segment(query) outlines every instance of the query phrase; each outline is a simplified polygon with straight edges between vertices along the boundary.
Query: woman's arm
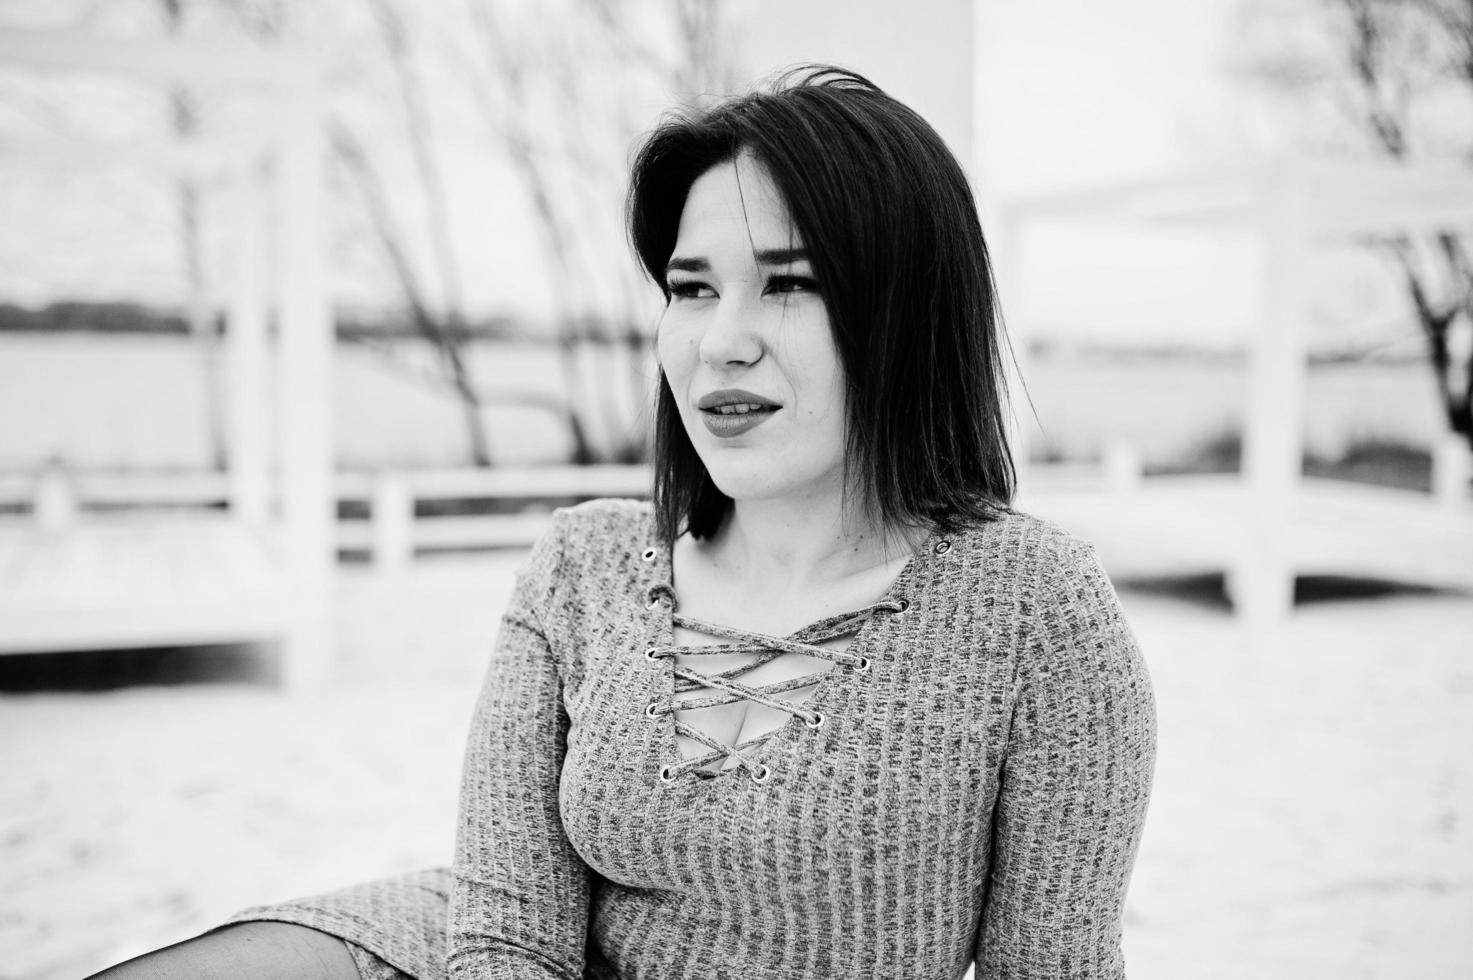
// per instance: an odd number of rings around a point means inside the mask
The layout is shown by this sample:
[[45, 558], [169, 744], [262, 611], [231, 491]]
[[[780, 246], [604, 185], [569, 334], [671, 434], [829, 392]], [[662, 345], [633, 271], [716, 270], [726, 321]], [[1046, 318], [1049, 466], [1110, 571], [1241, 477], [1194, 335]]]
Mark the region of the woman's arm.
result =
[[559, 811], [559, 784], [569, 722], [563, 707], [559, 671], [542, 623], [558, 588], [563, 540], [562, 519], [555, 518], [553, 527], [535, 548], [506, 611], [474, 714], [464, 766], [451, 900], [448, 963], [451, 980], [544, 979], [579, 980], [583, 975], [590, 874], [565, 837]]
[[976, 980], [1112, 980], [1126, 976], [1119, 942], [1125, 893], [1141, 835], [1154, 764], [1155, 709], [1148, 673], [1108, 580], [1089, 546], [1070, 540], [1057, 559], [1046, 562], [1033, 600], [1034, 622], [1020, 656], [1013, 720], [995, 813], [993, 854], [987, 899], [976, 950]]

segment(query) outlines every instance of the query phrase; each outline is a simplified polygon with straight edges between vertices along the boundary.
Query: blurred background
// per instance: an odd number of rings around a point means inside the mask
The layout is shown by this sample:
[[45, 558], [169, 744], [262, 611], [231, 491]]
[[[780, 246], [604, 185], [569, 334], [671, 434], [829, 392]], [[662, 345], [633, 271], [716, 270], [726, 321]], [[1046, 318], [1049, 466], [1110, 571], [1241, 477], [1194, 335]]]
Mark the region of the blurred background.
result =
[[1132, 978], [1473, 977], [1473, 485], [1473, 6], [1464, 0], [911, 0], [453, 0], [0, 0], [0, 948], [0, 978], [69, 978], [205, 929], [238, 908], [449, 860], [462, 734], [511, 576], [554, 507], [601, 495], [644, 496], [658, 292], [638, 275], [621, 227], [631, 149], [662, 113], [738, 91], [797, 62], [834, 62], [861, 72], [929, 118], [972, 173], [1021, 378], [1015, 388], [1023, 508], [1064, 525], [1097, 545], [1151, 663], [1162, 718], [1157, 788], [1127, 910], [1126, 951]]

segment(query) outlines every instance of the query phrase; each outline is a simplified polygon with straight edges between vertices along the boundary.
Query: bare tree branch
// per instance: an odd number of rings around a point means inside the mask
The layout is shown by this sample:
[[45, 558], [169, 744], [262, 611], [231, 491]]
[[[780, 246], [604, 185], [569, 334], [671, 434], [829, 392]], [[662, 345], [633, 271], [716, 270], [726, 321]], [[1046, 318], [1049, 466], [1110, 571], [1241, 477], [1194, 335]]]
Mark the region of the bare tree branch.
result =
[[479, 466], [490, 466], [491, 458], [479, 394], [471, 377], [462, 350], [468, 333], [441, 321], [428, 304], [416, 270], [405, 249], [405, 237], [394, 218], [383, 183], [359, 140], [339, 121], [330, 126], [329, 137], [336, 157], [343, 164], [356, 185], [368, 216], [399, 283], [413, 323], [419, 333], [434, 346], [455, 389], [460, 397], [473, 457]]
[[[1342, 32], [1346, 105], [1352, 107], [1351, 118], [1369, 134], [1373, 148], [1393, 160], [1410, 160], [1414, 155], [1412, 121], [1423, 83], [1439, 74], [1436, 53], [1445, 49], [1454, 53], [1444, 74], [1473, 89], [1473, 0], [1326, 0], [1326, 8]], [[1403, 235], [1389, 241], [1389, 249], [1424, 339], [1448, 427], [1473, 445], [1473, 343], [1469, 343], [1465, 363], [1457, 363], [1453, 335], [1459, 327], [1473, 335], [1473, 271], [1462, 238], [1449, 227], [1430, 237], [1421, 249]], [[1473, 164], [1473, 148], [1467, 146], [1464, 158]]]
[[430, 232], [444, 291], [443, 309], [448, 321], [463, 323], [463, 292], [457, 260], [451, 238], [448, 204], [444, 180], [435, 151], [430, 114], [422, 82], [415, 71], [404, 18], [388, 0], [368, 0], [377, 20], [398, 81], [409, 137], [409, 146], [428, 202]]

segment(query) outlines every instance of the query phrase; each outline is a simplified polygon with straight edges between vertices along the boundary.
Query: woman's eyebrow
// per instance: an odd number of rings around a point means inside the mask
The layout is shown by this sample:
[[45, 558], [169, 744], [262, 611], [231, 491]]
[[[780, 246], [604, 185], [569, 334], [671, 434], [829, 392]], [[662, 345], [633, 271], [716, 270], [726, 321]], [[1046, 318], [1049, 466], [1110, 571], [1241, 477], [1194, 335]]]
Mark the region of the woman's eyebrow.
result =
[[667, 274], [672, 271], [682, 271], [698, 273], [710, 271], [710, 264], [705, 258], [697, 258], [673, 257], [668, 262], [665, 269]]
[[[758, 250], [754, 254], [758, 265], [787, 265], [808, 260], [808, 251], [804, 248], [778, 248]], [[711, 268], [708, 259], [697, 257], [672, 257], [667, 263], [665, 270], [667, 274], [674, 271], [701, 273], [709, 272]]]
[[793, 248], [769, 249], [759, 250], [754, 254], [759, 265], [786, 265], [808, 260], [808, 252], [806, 248]]

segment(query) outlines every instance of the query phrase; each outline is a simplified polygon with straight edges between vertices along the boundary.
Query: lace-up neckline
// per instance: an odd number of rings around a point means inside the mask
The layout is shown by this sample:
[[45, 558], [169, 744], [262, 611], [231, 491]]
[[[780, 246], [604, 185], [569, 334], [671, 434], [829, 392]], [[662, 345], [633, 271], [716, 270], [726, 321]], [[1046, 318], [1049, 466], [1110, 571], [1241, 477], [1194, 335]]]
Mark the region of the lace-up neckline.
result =
[[[670, 659], [675, 680], [672, 696], [666, 694], [649, 703], [645, 714], [653, 720], [672, 714], [675, 734], [691, 739], [712, 750], [696, 758], [680, 759], [661, 768], [659, 779], [668, 784], [696, 771], [715, 777], [738, 768], [745, 769], [756, 783], [766, 782], [771, 770], [751, 754], [779, 732], [783, 726], [731, 746], [681, 720], [675, 713], [747, 701], [770, 707], [801, 719], [810, 729], [821, 729], [827, 721], [823, 714], [809, 706], [812, 696], [799, 703], [774, 696], [819, 683], [832, 671], [825, 669], [768, 684], [750, 685], [737, 679], [789, 653], [799, 654], [834, 663], [835, 668], [863, 674], [872, 669], [868, 659], [847, 649], [833, 649], [819, 644], [856, 635], [877, 614], [903, 615], [909, 603], [901, 598], [885, 598], [856, 610], [827, 617], [783, 638], [708, 622], [679, 614], [674, 589], [663, 583], [650, 588], [648, 598], [652, 607], [669, 602], [672, 626], [728, 641], [709, 645], [652, 644], [643, 653], [651, 661]], [[752, 661], [713, 674], [673, 661], [676, 656], [698, 657], [728, 654], [756, 654]], [[678, 700], [678, 696], [705, 687], [718, 692], [706, 697]], [[712, 773], [706, 767], [721, 760], [724, 767]], [[726, 759], [736, 763], [731, 769], [724, 768]]]

